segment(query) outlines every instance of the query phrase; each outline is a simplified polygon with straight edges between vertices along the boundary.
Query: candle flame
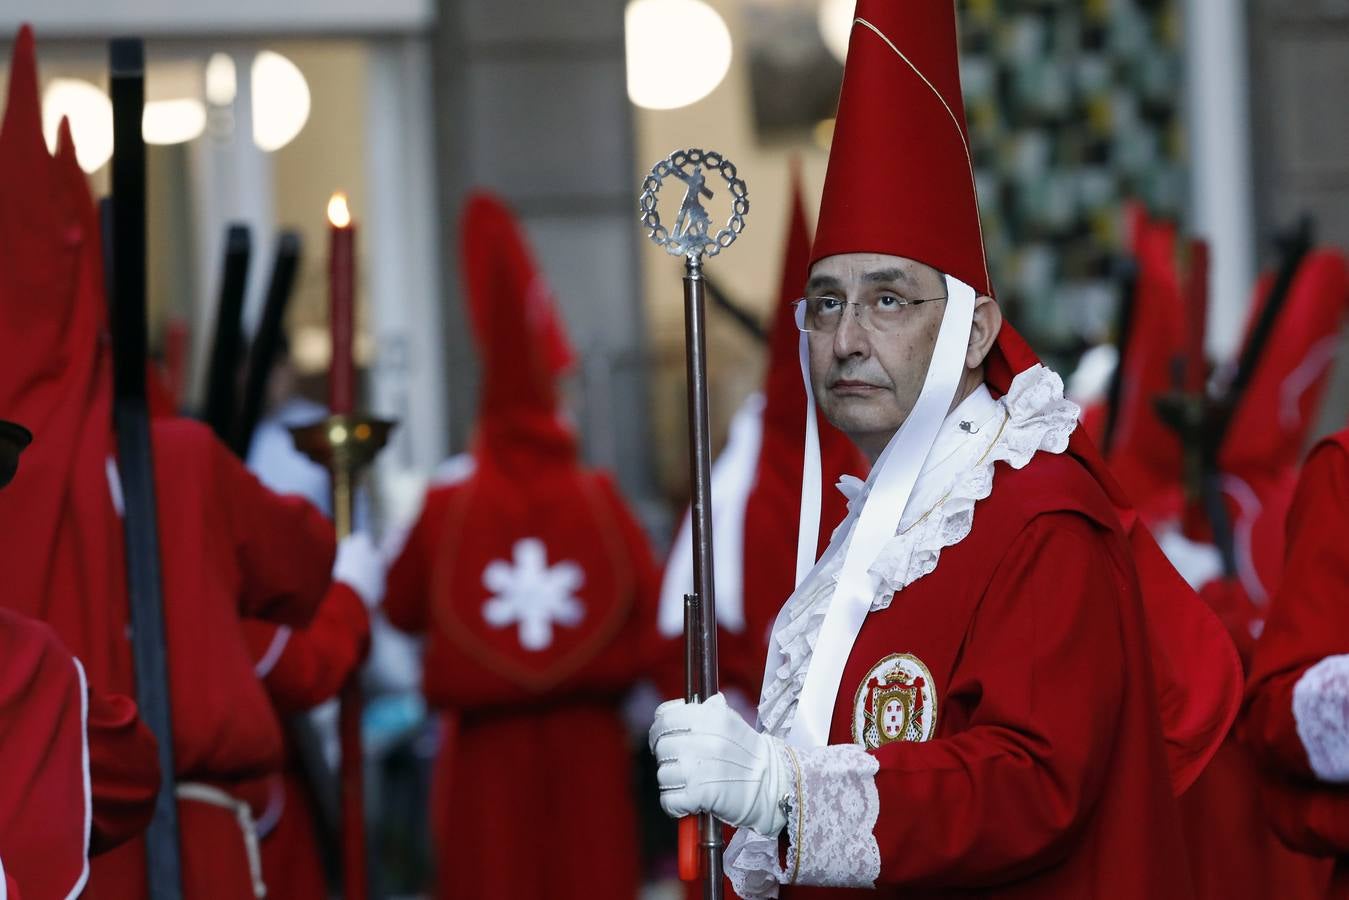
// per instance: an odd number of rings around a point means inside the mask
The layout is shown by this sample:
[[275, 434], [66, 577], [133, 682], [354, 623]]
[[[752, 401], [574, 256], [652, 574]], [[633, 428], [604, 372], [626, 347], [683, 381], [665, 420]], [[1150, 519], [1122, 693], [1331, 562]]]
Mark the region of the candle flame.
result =
[[351, 223], [351, 216], [345, 192], [339, 191], [333, 194], [328, 203], [327, 210], [327, 216], [330, 223], [334, 226], [340, 228], [348, 227]]

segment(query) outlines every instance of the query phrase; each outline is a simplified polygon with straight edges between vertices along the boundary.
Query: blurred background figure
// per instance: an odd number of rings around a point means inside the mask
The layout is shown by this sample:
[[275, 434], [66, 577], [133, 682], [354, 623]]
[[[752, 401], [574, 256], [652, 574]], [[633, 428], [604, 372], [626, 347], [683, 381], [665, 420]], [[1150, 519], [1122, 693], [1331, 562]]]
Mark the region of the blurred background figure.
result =
[[619, 703], [639, 679], [661, 679], [667, 691], [677, 684], [678, 642], [661, 640], [655, 628], [656, 572], [648, 543], [608, 474], [579, 464], [574, 432], [560, 406], [556, 380], [574, 361], [547, 282], [538, 270], [510, 211], [493, 195], [472, 194], [462, 218], [462, 254], [471, 323], [483, 363], [482, 391], [470, 470], [457, 482], [434, 486], [392, 567], [384, 610], [396, 627], [428, 638], [422, 688], [429, 703], [444, 715], [444, 729], [432, 799], [438, 897], [634, 897], [640, 878], [628, 735]]

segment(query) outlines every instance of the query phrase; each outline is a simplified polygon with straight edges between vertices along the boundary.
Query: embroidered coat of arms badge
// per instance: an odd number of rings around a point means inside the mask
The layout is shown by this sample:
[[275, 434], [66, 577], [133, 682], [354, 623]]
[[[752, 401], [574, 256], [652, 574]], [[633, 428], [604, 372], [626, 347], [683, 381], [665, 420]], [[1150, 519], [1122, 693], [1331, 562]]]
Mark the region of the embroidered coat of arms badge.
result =
[[935, 732], [938, 711], [932, 676], [924, 663], [913, 654], [890, 654], [872, 667], [860, 684], [855, 697], [852, 736], [854, 742], [872, 750], [896, 741], [928, 741]]

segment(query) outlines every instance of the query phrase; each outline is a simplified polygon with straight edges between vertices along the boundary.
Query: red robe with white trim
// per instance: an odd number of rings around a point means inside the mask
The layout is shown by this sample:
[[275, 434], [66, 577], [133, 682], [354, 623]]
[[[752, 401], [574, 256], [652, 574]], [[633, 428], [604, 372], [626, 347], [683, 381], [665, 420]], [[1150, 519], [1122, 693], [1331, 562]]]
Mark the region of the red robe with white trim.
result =
[[90, 691], [83, 669], [46, 625], [0, 609], [0, 858], [5, 861], [5, 876], [32, 900], [66, 900], [85, 882], [88, 871], [87, 855], [121, 844], [143, 830], [151, 816], [159, 782], [155, 739], [137, 717], [134, 704], [127, 698]]
[[459, 483], [433, 488], [388, 577], [384, 608], [392, 625], [427, 637], [422, 687], [429, 704], [455, 720], [456, 737], [442, 746], [434, 786], [432, 819], [439, 845], [437, 896], [487, 898], [631, 898], [638, 890], [636, 820], [631, 788], [631, 745], [619, 702], [636, 681], [673, 670], [679, 643], [661, 640], [656, 625], [659, 577], [649, 544], [610, 477], [580, 464], [575, 436], [560, 414], [556, 377], [570, 365], [571, 352], [551, 294], [510, 211], [496, 198], [481, 192], [470, 197], [460, 228], [469, 309], [483, 367], [473, 472]]
[[[42, 133], [32, 32], [24, 28], [16, 41], [4, 122], [0, 132], [0, 341], [6, 376], [0, 380], [0, 410], [35, 433], [33, 445], [25, 452], [23, 476], [0, 494], [0, 522], [21, 523], [0, 545], [0, 568], [6, 579], [4, 605], [50, 624], [100, 688], [134, 696], [122, 522], [113, 503], [107, 465], [113, 453], [110, 356], [106, 339], [107, 308], [98, 217], [67, 128], [61, 128], [55, 157], [48, 153]], [[184, 421], [155, 421], [152, 427], [168, 669], [171, 685], [176, 777], [226, 787], [281, 766], [279, 724], [254, 674], [239, 619], [248, 615], [302, 626], [312, 616], [328, 584], [335, 547], [330, 524], [306, 502], [269, 493], [202, 425]], [[253, 892], [236, 812], [197, 802], [179, 802], [185, 898], [235, 900]], [[138, 839], [94, 860], [87, 897], [96, 899], [144, 896], [144, 847]]]
[[[267, 695], [256, 677], [241, 617], [265, 617], [302, 627], [314, 613], [328, 585], [335, 546], [330, 523], [305, 500], [272, 494], [201, 425], [179, 419], [153, 424], [162, 563], [177, 780], [203, 782], [244, 797], [255, 810], [266, 806], [258, 776], [280, 770], [284, 758], [281, 730]], [[232, 898], [251, 895], [252, 887], [240, 829], [234, 812], [198, 802], [179, 801], [185, 898]], [[109, 574], [102, 613], [117, 639], [100, 641], [114, 683], [133, 689], [129, 640], [116, 624], [127, 616], [124, 564], [120, 553], [103, 559]], [[144, 878], [144, 848], [139, 841], [95, 861], [89, 897], [140, 897]], [[121, 523], [109, 501], [104, 520], [111, 550], [121, 548]], [[88, 609], [48, 611], [74, 628], [65, 613], [89, 621]]]
[[[977, 504], [971, 534], [942, 552], [938, 568], [899, 591], [887, 609], [869, 614], [849, 655], [837, 697], [829, 743], [852, 743], [855, 708], [866, 701], [872, 669], [891, 654], [910, 654], [923, 662], [933, 680], [925, 689], [938, 701], [935, 734], [929, 742], [890, 742], [876, 749], [880, 811], [874, 832], [882, 856], [877, 896], [901, 898], [1012, 897], [1192, 898], [1155, 696], [1147, 630], [1134, 566], [1113, 508], [1083, 467], [1072, 457], [1040, 453], [1021, 471], [997, 464], [992, 495]], [[783, 888], [784, 899], [863, 896], [846, 889]]]
[[[490, 477], [431, 491], [402, 553], [390, 570], [384, 608], [392, 624], [407, 632], [427, 634], [423, 689], [430, 705], [454, 716], [455, 740], [447, 743], [437, 764], [433, 818], [438, 844], [438, 897], [548, 898], [634, 897], [638, 888], [636, 819], [631, 792], [631, 746], [618, 706], [627, 689], [643, 676], [665, 668], [664, 654], [653, 652], [658, 573], [648, 542], [609, 479], [598, 473], [569, 476], [556, 490], [541, 482], [529, 506], [503, 509], [493, 521], [463, 515], [475, 496], [493, 496]], [[511, 563], [520, 538], [537, 537], [547, 546], [546, 566], [569, 562], [581, 568], [585, 581], [576, 594], [586, 613], [577, 627], [556, 624], [549, 648], [524, 649], [515, 624], [499, 629], [486, 624], [482, 610], [492, 594], [482, 586], [484, 559]]]
[[[369, 645], [369, 618], [361, 599], [348, 585], [334, 582], [310, 625], [297, 630], [267, 622], [250, 620], [243, 624], [256, 670], [281, 718], [300, 714], [334, 697], [363, 660]], [[260, 832], [263, 875], [270, 896], [307, 900], [323, 900], [327, 895], [327, 886], [310, 806], [309, 788], [288, 740], [285, 771], [268, 777], [268, 806], [255, 812], [259, 820]]]
[[1307, 460], [1289, 518], [1288, 549], [1283, 577], [1254, 653], [1240, 735], [1263, 765], [1264, 799], [1272, 826], [1289, 845], [1304, 852], [1336, 858], [1331, 897], [1349, 897], [1349, 789], [1315, 780], [1293, 716], [1293, 688], [1308, 669], [1328, 656], [1349, 653], [1349, 616], [1345, 603], [1349, 574], [1349, 552], [1343, 543], [1349, 528], [1344, 499], [1349, 496], [1349, 431], [1340, 431], [1317, 446]]

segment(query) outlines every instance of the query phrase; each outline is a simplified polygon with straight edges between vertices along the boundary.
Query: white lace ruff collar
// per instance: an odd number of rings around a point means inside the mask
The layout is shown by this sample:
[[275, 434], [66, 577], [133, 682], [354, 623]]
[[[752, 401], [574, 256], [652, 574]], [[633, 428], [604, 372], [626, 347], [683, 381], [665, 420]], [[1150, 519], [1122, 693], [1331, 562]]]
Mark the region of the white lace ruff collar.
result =
[[[895, 593], [936, 569], [942, 550], [963, 540], [971, 530], [976, 503], [991, 494], [995, 464], [1002, 461], [1019, 470], [1038, 452], [1063, 453], [1077, 422], [1080, 409], [1064, 397], [1061, 377], [1039, 364], [1019, 373], [1006, 394], [995, 401], [983, 384], [948, 415], [901, 518], [899, 530], [868, 569], [874, 588], [873, 612], [889, 607]], [[812, 651], [835, 588], [846, 547], [869, 492], [870, 483], [845, 475], [838, 487], [849, 499], [847, 516], [834, 532], [824, 562], [790, 599], [772, 637], [785, 661], [764, 683], [759, 709], [761, 729], [783, 737], [791, 722], [809, 666]]]

